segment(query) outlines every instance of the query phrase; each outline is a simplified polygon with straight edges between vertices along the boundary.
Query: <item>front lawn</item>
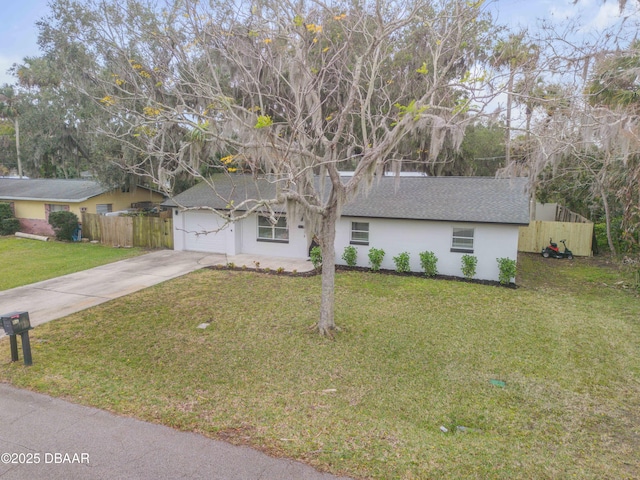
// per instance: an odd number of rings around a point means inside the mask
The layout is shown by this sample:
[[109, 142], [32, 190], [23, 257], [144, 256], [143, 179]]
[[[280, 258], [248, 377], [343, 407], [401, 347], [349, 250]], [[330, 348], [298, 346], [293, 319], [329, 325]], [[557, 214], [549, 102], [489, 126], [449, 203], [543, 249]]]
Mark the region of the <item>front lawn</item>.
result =
[[[317, 319], [321, 277], [292, 277], [223, 270], [203, 270], [42, 326], [31, 331], [34, 366], [9, 363], [8, 341], [0, 342], [6, 361], [0, 362], [0, 380], [88, 405], [241, 444], [248, 444], [275, 455], [300, 459], [320, 469], [361, 478], [490, 478], [494, 479], [569, 478], [640, 478], [640, 348], [640, 303], [635, 292], [622, 289], [617, 273], [589, 265], [589, 260], [557, 261], [526, 255], [521, 260], [520, 289], [358, 272], [338, 273], [336, 291], [337, 320], [342, 329], [335, 341], [325, 340], [307, 328]], [[200, 323], [211, 323], [207, 329], [197, 329]]]
[[0, 290], [4, 290], [99, 266], [143, 253], [139, 248], [122, 249], [87, 243], [70, 243], [55, 241], [44, 242], [28, 239], [4, 236], [0, 238]]

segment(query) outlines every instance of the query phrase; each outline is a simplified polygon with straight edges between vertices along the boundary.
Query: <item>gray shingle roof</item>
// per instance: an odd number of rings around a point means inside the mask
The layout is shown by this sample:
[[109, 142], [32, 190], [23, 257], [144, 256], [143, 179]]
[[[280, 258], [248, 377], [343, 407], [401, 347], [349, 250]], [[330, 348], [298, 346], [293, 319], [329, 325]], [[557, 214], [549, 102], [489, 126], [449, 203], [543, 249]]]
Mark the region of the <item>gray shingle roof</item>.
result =
[[0, 200], [43, 200], [74, 203], [83, 201], [109, 191], [110, 190], [95, 181], [87, 180], [47, 179], [28, 179], [0, 178]]
[[[352, 217], [387, 218], [490, 223], [529, 224], [529, 198], [526, 190], [527, 178], [499, 179], [488, 177], [385, 177], [375, 181], [367, 194], [360, 193], [343, 208], [342, 215]], [[222, 176], [214, 181], [217, 194], [205, 183], [201, 183], [175, 197], [173, 201], [166, 202], [165, 205], [191, 207], [210, 207], [222, 210], [228, 209], [228, 199], [232, 198], [235, 205], [248, 198], [272, 198], [275, 191], [274, 185], [264, 180], [256, 184], [250, 177], [240, 175], [228, 177]]]

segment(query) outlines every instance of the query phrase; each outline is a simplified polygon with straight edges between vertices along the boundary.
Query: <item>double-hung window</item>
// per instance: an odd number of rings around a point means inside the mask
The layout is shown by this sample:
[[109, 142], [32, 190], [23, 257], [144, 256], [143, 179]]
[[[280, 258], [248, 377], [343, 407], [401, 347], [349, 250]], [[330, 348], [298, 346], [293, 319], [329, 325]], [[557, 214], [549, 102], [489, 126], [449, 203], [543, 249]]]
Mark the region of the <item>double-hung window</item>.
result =
[[453, 229], [452, 246], [451, 251], [454, 252], [469, 253], [473, 253], [474, 249], [474, 228], [466, 227], [454, 227]]
[[45, 218], [48, 222], [50, 212], [51, 213], [61, 211], [69, 211], [69, 205], [53, 204], [45, 204]]
[[363, 222], [351, 222], [351, 234], [350, 243], [358, 245], [369, 245], [369, 223]]
[[96, 207], [96, 213], [102, 215], [112, 212], [112, 204], [97, 204]]
[[262, 216], [258, 216], [258, 232], [257, 241], [267, 241], [288, 243], [289, 237], [289, 232], [285, 216], [278, 217], [276, 222], [274, 224], [268, 217]]

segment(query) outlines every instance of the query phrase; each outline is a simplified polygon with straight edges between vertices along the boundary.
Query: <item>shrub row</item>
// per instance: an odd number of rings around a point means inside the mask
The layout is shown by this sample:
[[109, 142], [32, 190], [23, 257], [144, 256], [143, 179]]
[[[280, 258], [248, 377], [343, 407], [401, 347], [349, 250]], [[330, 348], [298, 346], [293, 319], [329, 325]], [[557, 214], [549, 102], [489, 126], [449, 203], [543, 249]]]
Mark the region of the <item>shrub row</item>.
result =
[[[508, 285], [516, 275], [516, 261], [508, 258], [497, 258], [499, 269], [499, 282], [504, 285]], [[438, 274], [437, 265], [438, 258], [433, 252], [429, 251], [419, 252], [421, 268], [427, 276], [434, 276]], [[464, 278], [471, 279], [476, 275], [477, 263], [477, 257], [467, 254], [462, 256], [462, 271]], [[372, 271], [379, 271], [386, 252], [383, 249], [371, 248], [368, 253], [370, 267]], [[403, 273], [410, 272], [410, 256], [408, 252], [403, 252], [393, 258], [397, 273]], [[342, 258], [348, 266], [352, 267], [356, 266], [357, 260], [357, 249], [353, 246], [346, 246], [342, 255]], [[321, 247], [317, 246], [311, 250], [310, 257], [314, 268], [318, 269], [322, 263]]]

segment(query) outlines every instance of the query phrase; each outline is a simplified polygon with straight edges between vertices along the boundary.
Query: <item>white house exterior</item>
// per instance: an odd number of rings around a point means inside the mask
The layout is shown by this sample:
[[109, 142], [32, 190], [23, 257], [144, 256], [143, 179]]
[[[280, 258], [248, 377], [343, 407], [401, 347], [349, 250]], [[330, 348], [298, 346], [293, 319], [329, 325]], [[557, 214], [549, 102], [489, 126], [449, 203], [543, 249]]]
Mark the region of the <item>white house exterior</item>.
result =
[[[529, 217], [526, 179], [502, 179], [471, 177], [414, 177], [392, 178], [386, 177], [375, 183], [368, 194], [359, 196], [343, 208], [342, 216], [337, 222], [335, 248], [337, 264], [344, 263], [341, 258], [346, 246], [353, 245], [358, 251], [358, 266], [368, 267], [368, 250], [373, 247], [386, 251], [382, 268], [395, 269], [393, 257], [403, 252], [409, 252], [412, 271], [421, 271], [419, 252], [433, 251], [438, 258], [437, 269], [441, 275], [461, 276], [462, 256], [467, 253], [478, 258], [476, 279], [499, 280], [497, 258], [517, 259], [518, 227], [528, 224]], [[241, 253], [296, 258], [308, 258], [311, 240], [305, 231], [302, 218], [288, 218], [283, 208], [276, 226], [257, 213], [227, 225], [211, 209], [223, 209], [228, 206], [221, 201], [225, 192], [233, 192], [236, 206], [244, 199], [255, 198], [256, 193], [243, 190], [252, 188], [239, 174], [235, 188], [225, 188], [224, 182], [230, 182], [234, 177], [221, 177], [219, 182], [215, 181], [217, 196], [204, 182], [179, 195], [166, 205], [173, 206], [174, 246], [175, 250], [187, 250], [236, 255]], [[266, 195], [268, 188], [264, 187], [259, 190]]]

